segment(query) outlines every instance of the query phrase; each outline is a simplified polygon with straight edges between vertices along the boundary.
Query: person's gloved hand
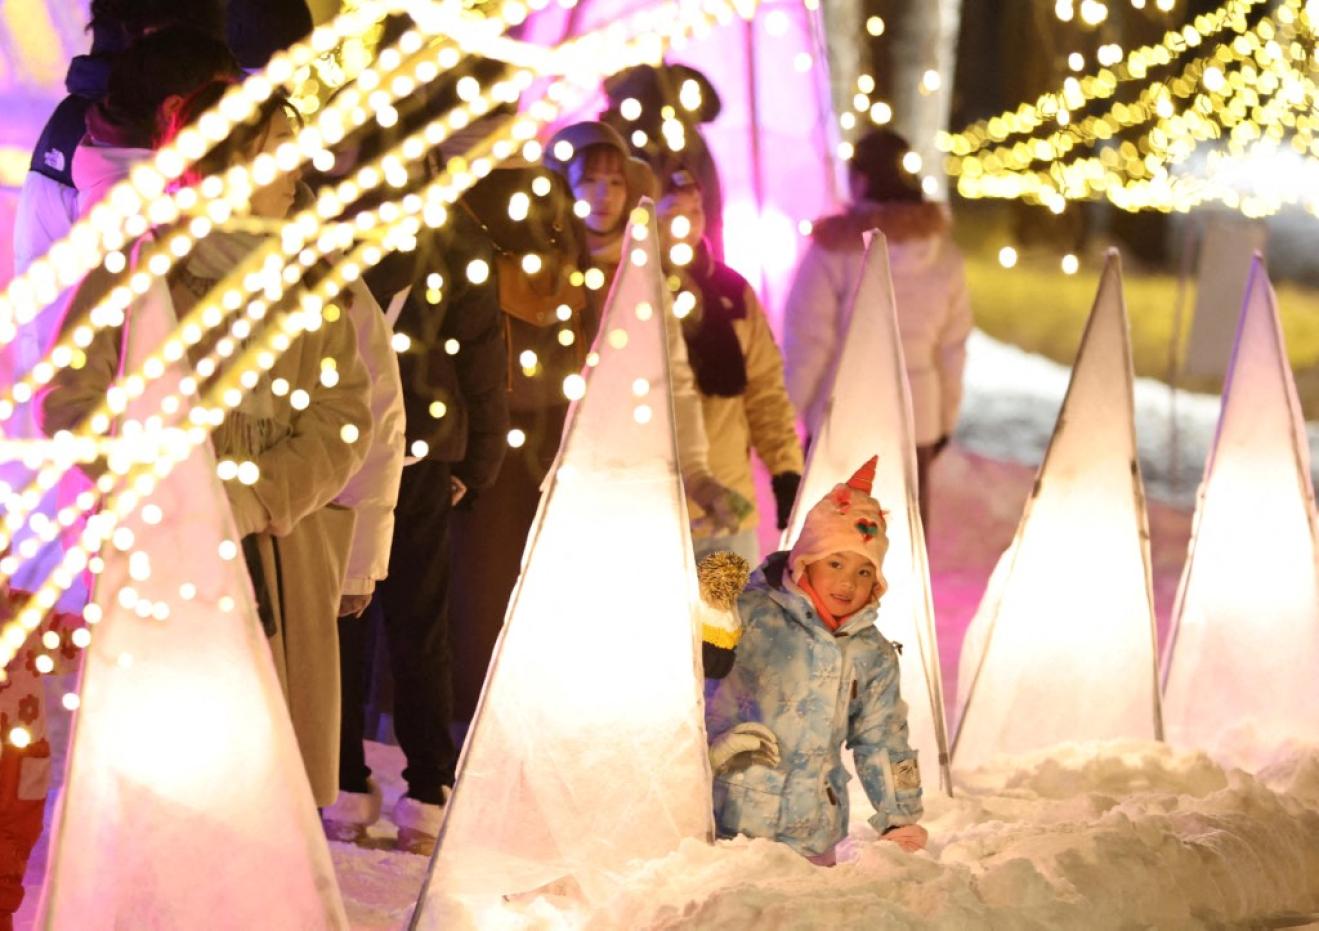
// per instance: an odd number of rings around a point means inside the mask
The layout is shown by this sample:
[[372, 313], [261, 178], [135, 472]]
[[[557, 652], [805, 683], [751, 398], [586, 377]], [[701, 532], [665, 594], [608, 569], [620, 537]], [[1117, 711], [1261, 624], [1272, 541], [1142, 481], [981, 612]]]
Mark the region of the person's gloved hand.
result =
[[794, 472], [784, 472], [773, 476], [771, 482], [776, 504], [777, 528], [784, 531], [787, 527], [796, 498], [801, 481], [801, 474]]
[[929, 835], [927, 830], [919, 824], [911, 824], [893, 827], [884, 832], [881, 839], [895, 842], [906, 852], [911, 853], [923, 849], [927, 844]]
[[716, 535], [738, 533], [742, 520], [753, 512], [755, 506], [739, 493], [721, 484], [711, 476], [707, 474], [695, 479], [687, 484], [687, 492], [713, 522]]
[[742, 768], [753, 763], [772, 767], [778, 765], [780, 758], [777, 738], [772, 731], [763, 724], [750, 722], [738, 725], [716, 738], [710, 745], [709, 754], [712, 770], [716, 775], [729, 769]]

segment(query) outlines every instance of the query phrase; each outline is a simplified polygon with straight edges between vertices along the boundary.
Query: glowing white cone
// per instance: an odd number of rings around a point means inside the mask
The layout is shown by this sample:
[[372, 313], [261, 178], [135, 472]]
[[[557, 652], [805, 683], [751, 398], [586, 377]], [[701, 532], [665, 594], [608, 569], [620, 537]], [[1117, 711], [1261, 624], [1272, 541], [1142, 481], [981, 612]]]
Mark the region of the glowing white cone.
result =
[[584, 396], [571, 409], [557, 461], [551, 471], [468, 742], [415, 924], [423, 929], [444, 926], [449, 909], [497, 905], [501, 896], [547, 888], [597, 901], [611, 890], [609, 875], [631, 859], [666, 855], [684, 838], [712, 835], [710, 780], [703, 724], [698, 642], [692, 611], [697, 595], [685, 502], [677, 467], [664, 321], [670, 310], [661, 275], [654, 218], [631, 230], [623, 246], [624, 263], [609, 298], [596, 347], [598, 365], [588, 370]]
[[997, 753], [1021, 753], [1069, 740], [1161, 737], [1156, 668], [1156, 646], [1145, 501], [1135, 447], [1131, 354], [1118, 255], [1110, 251], [1055, 429], [1013, 542], [1001, 558], [964, 642], [959, 675], [960, 717], [953, 756], [958, 769], [977, 766]]
[[1261, 743], [1319, 733], [1319, 585], [1316, 578], [1315, 509], [1305, 428], [1276, 310], [1276, 300], [1260, 256], [1255, 256], [1224, 388], [1217, 434], [1200, 487], [1192, 537], [1178, 595], [1165, 671], [1165, 706], [1170, 740], [1200, 746], [1212, 747], [1227, 729], [1253, 729]]
[[[209, 445], [204, 443], [158, 485], [142, 507], [124, 522], [126, 553], [106, 547], [105, 566], [95, 585], [94, 602], [103, 615], [86, 656], [70, 759], [54, 830], [39, 926], [50, 929], [173, 928], [338, 928], [347, 926], [324, 836], [255, 607], [231, 515]], [[132, 311], [126, 369], [134, 371], [175, 325], [164, 283], [157, 282]], [[142, 420], [186, 372], [177, 363], [130, 405], [125, 417]]]
[[839, 482], [846, 482], [859, 464], [879, 454], [873, 494], [888, 514], [889, 547], [882, 570], [890, 586], [880, 605], [876, 627], [889, 639], [903, 645], [900, 689], [908, 705], [910, 743], [918, 750], [927, 776], [937, 766], [942, 787], [948, 791], [947, 747], [938, 652], [927, 554], [918, 503], [917, 475], [911, 406], [884, 237], [874, 233], [868, 243], [863, 272], [852, 299], [849, 329], [837, 367], [829, 403], [814, 441], [785, 539], [795, 541], [810, 508]]

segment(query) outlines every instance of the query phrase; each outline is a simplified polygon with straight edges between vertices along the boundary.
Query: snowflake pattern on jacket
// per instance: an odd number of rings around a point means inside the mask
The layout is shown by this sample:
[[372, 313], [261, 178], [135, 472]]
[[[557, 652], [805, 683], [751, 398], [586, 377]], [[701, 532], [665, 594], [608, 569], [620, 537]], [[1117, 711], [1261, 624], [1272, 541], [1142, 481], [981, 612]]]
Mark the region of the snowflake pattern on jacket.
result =
[[780, 763], [776, 767], [754, 764], [715, 776], [713, 795], [716, 825], [721, 838], [740, 834], [784, 842], [806, 856], [827, 853], [847, 834], [849, 774], [842, 764], [841, 749], [844, 743], [853, 751], [857, 773], [876, 813], [869, 821], [878, 832], [919, 821], [923, 812], [917, 754], [908, 743], [907, 708], [899, 694], [898, 650], [875, 628], [876, 605], [855, 613], [835, 634], [824, 627], [807, 598], [785, 587], [786, 553], [775, 553], [755, 572], [737, 605], [745, 626], [730, 676], [707, 683], [706, 724], [711, 740], [741, 723], [760, 722], [774, 732], [780, 745]]

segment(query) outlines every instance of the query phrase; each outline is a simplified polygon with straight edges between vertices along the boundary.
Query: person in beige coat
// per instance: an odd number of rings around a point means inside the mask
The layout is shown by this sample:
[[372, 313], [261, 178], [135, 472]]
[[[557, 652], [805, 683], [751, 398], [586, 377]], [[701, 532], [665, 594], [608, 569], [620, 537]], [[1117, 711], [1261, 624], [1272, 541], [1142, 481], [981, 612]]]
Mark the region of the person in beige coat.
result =
[[[691, 251], [691, 261], [683, 268], [694, 295], [699, 295], [696, 309], [682, 320], [687, 352], [699, 392], [709, 443], [709, 466], [717, 480], [752, 502], [756, 499], [750, 456], [753, 449], [770, 472], [776, 501], [776, 527], [786, 528], [803, 469], [803, 451], [795, 428], [796, 414], [785, 389], [782, 358], [763, 309], [752, 286], [741, 275], [715, 258], [704, 238], [705, 224], [701, 187], [692, 173], [681, 168], [664, 179], [664, 195], [657, 205], [666, 249], [684, 259], [682, 246]], [[697, 560], [720, 549], [735, 552], [753, 565], [759, 564], [758, 515], [754, 508], [744, 516], [734, 533], [719, 532], [698, 501], [689, 499]]]
[[[261, 616], [316, 804], [332, 804], [337, 791], [340, 699], [336, 620], [354, 529], [354, 511], [333, 502], [362, 464], [372, 440], [371, 385], [358, 353], [352, 313], [327, 314], [318, 329], [302, 333], [212, 434], [211, 440], [222, 471], [227, 463], [254, 463], [259, 471], [250, 485], [237, 476], [224, 481]], [[78, 426], [100, 403], [119, 372], [126, 328], [134, 326], [131, 305], [121, 327], [97, 330], [81, 367], [61, 369], [41, 398], [43, 428], [48, 435]], [[212, 232], [168, 276], [168, 293], [176, 319], [185, 316], [221, 279], [264, 241], [258, 233]], [[264, 108], [252, 123], [239, 126], [199, 167], [200, 175], [211, 173], [293, 138], [291, 119], [278, 101]], [[130, 268], [117, 277], [101, 268], [89, 274], [76, 291], [60, 329], [62, 336], [78, 326], [103, 295], [132, 272], [141, 248], [133, 249]], [[297, 176], [285, 174], [252, 196], [252, 214], [271, 219], [286, 216], [293, 202]], [[217, 102], [225, 85], [206, 85], [180, 107], [179, 127]], [[219, 335], [214, 331], [188, 351], [194, 364], [208, 354]], [[289, 297], [266, 313], [265, 326], [273, 325], [290, 306]]]
[[874, 130], [858, 141], [848, 167], [854, 203], [847, 211], [818, 221], [786, 301], [784, 352], [788, 392], [803, 417], [809, 436], [817, 432], [828, 403], [836, 366], [850, 321], [850, 300], [863, 269], [863, 233], [876, 228], [886, 237], [900, 336], [911, 395], [922, 519], [929, 525], [928, 470], [955, 430], [961, 400], [966, 341], [973, 326], [962, 256], [952, 240], [950, 218], [944, 206], [924, 201], [918, 178], [903, 169], [903, 158], [910, 149], [906, 141], [890, 130]]

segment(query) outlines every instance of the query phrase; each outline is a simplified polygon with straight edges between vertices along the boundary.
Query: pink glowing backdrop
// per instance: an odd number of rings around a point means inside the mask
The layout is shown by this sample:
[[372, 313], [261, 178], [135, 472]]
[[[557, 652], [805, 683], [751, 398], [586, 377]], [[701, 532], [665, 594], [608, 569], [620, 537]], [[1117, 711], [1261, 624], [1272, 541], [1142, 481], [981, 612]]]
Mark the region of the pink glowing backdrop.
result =
[[[841, 194], [833, 153], [838, 142], [830, 105], [821, 13], [796, 0], [771, 0], [761, 3], [753, 21], [734, 20], [671, 51], [667, 62], [687, 65], [705, 73], [721, 97], [722, 111], [716, 120], [700, 127], [718, 163], [724, 191], [724, 240], [727, 260], [757, 287], [775, 324], [797, 259], [806, 244], [799, 226], [837, 208]], [[556, 5], [532, 15], [522, 37], [547, 45], [608, 23], [648, 5], [648, 0], [582, 0], [570, 11]], [[594, 118], [602, 103], [574, 118]]]

